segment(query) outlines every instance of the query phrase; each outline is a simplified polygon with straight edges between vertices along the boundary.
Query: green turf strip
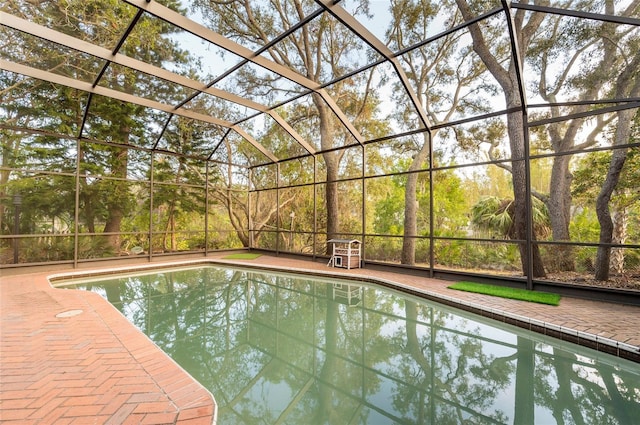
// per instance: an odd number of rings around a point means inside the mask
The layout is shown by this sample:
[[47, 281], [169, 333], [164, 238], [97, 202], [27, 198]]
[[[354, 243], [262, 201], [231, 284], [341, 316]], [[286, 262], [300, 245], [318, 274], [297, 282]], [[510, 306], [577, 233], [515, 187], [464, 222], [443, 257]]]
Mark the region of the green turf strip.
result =
[[261, 256], [261, 254], [253, 253], [239, 253], [235, 254], [232, 254], [221, 258], [226, 259], [243, 259], [250, 260], [255, 259]]
[[476, 283], [468, 282], [459, 282], [447, 287], [449, 288], [469, 292], [485, 294], [499, 297], [526, 301], [557, 306], [560, 300], [560, 295], [551, 293], [539, 292], [500, 286]]

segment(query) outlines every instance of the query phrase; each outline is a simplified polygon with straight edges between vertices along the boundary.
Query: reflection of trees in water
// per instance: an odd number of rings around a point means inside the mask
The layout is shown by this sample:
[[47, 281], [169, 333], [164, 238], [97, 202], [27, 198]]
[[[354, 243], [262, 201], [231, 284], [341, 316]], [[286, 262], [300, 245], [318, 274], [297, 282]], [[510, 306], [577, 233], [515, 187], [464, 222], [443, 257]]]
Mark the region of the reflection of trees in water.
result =
[[[511, 342], [488, 337], [480, 325], [421, 302], [405, 300], [391, 293], [365, 289], [355, 307], [333, 300], [330, 285], [312, 280], [296, 282], [289, 278], [253, 273], [205, 268], [200, 271], [180, 271], [120, 280], [119, 284], [89, 285], [104, 295], [192, 375], [212, 391], [218, 403], [220, 424], [280, 423], [334, 424], [339, 423], [374, 423], [381, 415], [385, 422], [413, 424], [536, 424], [536, 408], [547, 409], [558, 424], [628, 424], [640, 414], [638, 373], [554, 348], [551, 355], [545, 345], [519, 336]], [[493, 354], [490, 345], [498, 345], [500, 355]], [[510, 397], [514, 406], [500, 404]]]
[[[406, 321], [406, 350], [411, 357], [406, 361], [414, 361], [422, 371], [422, 378], [419, 382], [410, 375], [401, 376], [404, 382], [412, 384], [418, 391], [412, 389], [405, 393], [398, 393], [395, 403], [408, 413], [412, 409], [418, 409], [414, 414], [418, 423], [442, 424], [453, 423], [506, 423], [507, 417], [504, 412], [493, 408], [496, 396], [508, 385], [513, 368], [506, 359], [484, 354], [484, 345], [473, 335], [478, 335], [479, 331], [463, 329], [461, 333], [449, 331], [446, 327], [446, 321], [450, 315], [445, 313], [437, 312], [432, 308], [421, 306], [411, 301], [405, 301]], [[418, 335], [418, 308], [424, 311], [428, 321], [424, 324], [425, 332]]]
[[[325, 331], [325, 357], [319, 373], [320, 380], [326, 383], [334, 382], [337, 374], [337, 350], [338, 304], [333, 301], [328, 301], [326, 308]], [[318, 424], [330, 423], [329, 424], [337, 423], [338, 418], [335, 417], [336, 412], [333, 408], [333, 401], [335, 398], [335, 390], [329, 385], [325, 384], [321, 384], [317, 387], [318, 395], [318, 404], [313, 423]]]
[[637, 423], [640, 412], [640, 384], [637, 374], [623, 368], [586, 358], [554, 346], [552, 354], [538, 354], [536, 367], [537, 373], [535, 381], [536, 393], [536, 403], [549, 407], [558, 424], [620, 425]]

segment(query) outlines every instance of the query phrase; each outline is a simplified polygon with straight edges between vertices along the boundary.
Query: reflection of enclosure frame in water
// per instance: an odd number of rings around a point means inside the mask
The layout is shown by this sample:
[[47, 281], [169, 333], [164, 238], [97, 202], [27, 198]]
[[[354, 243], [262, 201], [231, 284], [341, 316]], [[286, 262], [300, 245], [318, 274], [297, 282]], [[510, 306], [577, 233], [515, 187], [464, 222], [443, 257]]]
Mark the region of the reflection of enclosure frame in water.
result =
[[[634, 363], [498, 321], [387, 288], [347, 280], [260, 270], [205, 266], [152, 272], [129, 274], [119, 281], [115, 276], [101, 282], [85, 280], [85, 286], [118, 303], [121, 311], [170, 355], [217, 397], [221, 415], [236, 415], [238, 410], [250, 406], [249, 419], [273, 415], [274, 422], [295, 421], [300, 415], [313, 413], [305, 423], [326, 423], [322, 406], [314, 404], [314, 396], [331, 400], [332, 416], [348, 413], [366, 423], [391, 420], [397, 423], [436, 423], [445, 415], [457, 414], [491, 424], [506, 423], [518, 416], [522, 423], [541, 423], [552, 414], [589, 415], [609, 415], [624, 424], [634, 408], [633, 388], [640, 389], [640, 375]], [[594, 399], [574, 398], [571, 410], [563, 397], [555, 397], [556, 385], [531, 385], [547, 378], [570, 390], [571, 385], [591, 385]], [[619, 378], [618, 395], [612, 396], [595, 381], [581, 379], [578, 369], [611, 384]], [[534, 391], [554, 390], [546, 396], [548, 404], [540, 404]], [[258, 392], [262, 399], [247, 401], [246, 395]], [[626, 405], [614, 405], [612, 399], [625, 399]], [[410, 416], [423, 408], [424, 417]], [[310, 402], [316, 408], [305, 411]], [[123, 281], [125, 286], [112, 290]]]

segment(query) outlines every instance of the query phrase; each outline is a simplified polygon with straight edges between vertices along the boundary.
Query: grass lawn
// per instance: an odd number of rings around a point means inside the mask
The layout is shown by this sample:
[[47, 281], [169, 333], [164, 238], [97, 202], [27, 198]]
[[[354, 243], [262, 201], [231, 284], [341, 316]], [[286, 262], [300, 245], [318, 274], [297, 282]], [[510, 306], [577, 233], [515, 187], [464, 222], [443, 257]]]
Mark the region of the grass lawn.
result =
[[235, 253], [237, 254], [232, 254], [221, 258], [226, 259], [241, 259], [250, 260], [255, 259], [261, 256], [263, 254], [251, 253]]
[[556, 294], [532, 291], [507, 287], [469, 282], [458, 282], [450, 286], [447, 288], [470, 292], [477, 293], [512, 299], [527, 301], [557, 306], [560, 301], [560, 295]]

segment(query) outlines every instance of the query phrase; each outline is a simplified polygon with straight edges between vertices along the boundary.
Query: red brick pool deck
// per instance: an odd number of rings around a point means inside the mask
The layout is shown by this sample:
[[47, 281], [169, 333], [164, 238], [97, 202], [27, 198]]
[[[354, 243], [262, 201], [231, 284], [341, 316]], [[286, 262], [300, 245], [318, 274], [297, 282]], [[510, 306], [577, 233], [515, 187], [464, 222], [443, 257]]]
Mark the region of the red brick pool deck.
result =
[[[215, 398], [167, 356], [105, 300], [95, 293], [51, 288], [48, 277], [64, 273], [58, 269], [56, 272], [25, 274], [5, 273], [0, 282], [0, 423], [12, 424], [214, 424], [215, 418]], [[457, 304], [487, 316], [593, 347], [640, 362], [640, 307], [563, 297], [560, 306], [555, 307], [456, 291], [446, 288], [451, 282], [365, 269], [330, 269], [323, 263], [264, 255], [254, 260], [229, 262], [294, 271], [308, 271], [353, 277], [359, 279], [377, 279], [450, 304]], [[141, 266], [112, 266], [94, 270], [103, 271], [130, 270]], [[200, 260], [178, 262], [200, 262], [220, 259], [222, 253]], [[85, 275], [89, 270], [74, 269], [65, 272]], [[163, 263], [153, 262], [142, 267], [159, 267]]]

